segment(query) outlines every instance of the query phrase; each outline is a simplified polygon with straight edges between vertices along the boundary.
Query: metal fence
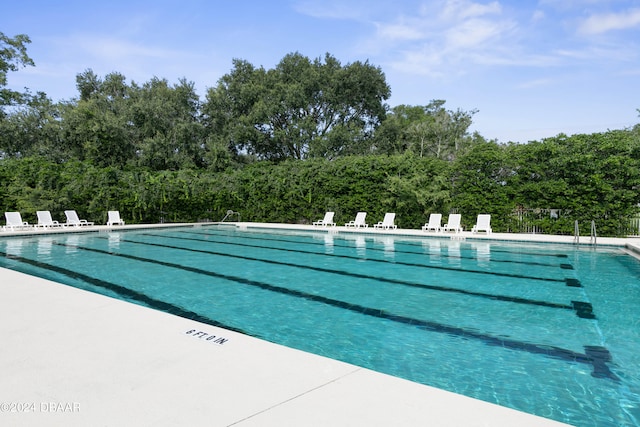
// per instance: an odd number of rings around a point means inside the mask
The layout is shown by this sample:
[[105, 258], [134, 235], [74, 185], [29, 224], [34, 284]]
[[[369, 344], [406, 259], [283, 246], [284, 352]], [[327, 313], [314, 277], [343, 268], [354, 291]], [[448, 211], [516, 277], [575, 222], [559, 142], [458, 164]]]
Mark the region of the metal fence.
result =
[[640, 216], [632, 217], [629, 221], [629, 227], [625, 234], [629, 236], [640, 236]]
[[571, 211], [560, 209], [534, 209], [518, 208], [512, 212], [507, 222], [508, 232], [519, 233], [548, 234], [571, 234], [571, 220], [570, 215]]
[[[572, 215], [572, 211], [563, 209], [532, 209], [520, 208], [513, 211], [507, 220], [507, 224], [508, 232], [519, 233], [546, 234], [575, 235], [575, 224], [576, 220]], [[621, 219], [618, 223], [618, 230], [612, 231], [620, 236], [640, 236], [640, 213], [636, 216], [631, 218]], [[588, 236], [591, 232], [592, 220], [579, 222], [580, 234]], [[595, 220], [596, 226], [599, 220]]]

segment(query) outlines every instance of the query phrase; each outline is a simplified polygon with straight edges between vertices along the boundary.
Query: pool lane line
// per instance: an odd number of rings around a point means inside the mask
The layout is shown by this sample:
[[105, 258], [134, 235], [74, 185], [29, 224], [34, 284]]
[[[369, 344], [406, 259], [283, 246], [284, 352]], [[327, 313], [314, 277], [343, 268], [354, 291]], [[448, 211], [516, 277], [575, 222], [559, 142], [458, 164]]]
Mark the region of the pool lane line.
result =
[[[588, 319], [596, 319], [591, 303], [571, 300], [571, 305], [567, 305], [548, 302], [517, 297], [511, 297], [493, 294], [489, 294], [461, 289], [405, 281], [344, 271], [274, 260], [251, 257], [223, 252], [219, 252], [202, 249], [188, 248], [152, 242], [142, 242], [123, 238], [123, 242], [139, 244], [194, 252], [218, 256], [228, 257], [258, 262], [263, 262], [272, 264], [311, 270], [326, 273], [335, 274], [370, 280], [443, 292], [457, 293], [469, 296], [479, 297], [493, 300], [540, 306], [551, 308], [555, 308], [575, 310], [578, 317]], [[198, 239], [170, 237], [174, 239], [203, 241]], [[142, 234], [153, 237], [157, 237], [157, 235], [147, 234]], [[576, 287], [575, 283], [566, 285]], [[319, 253], [312, 253], [319, 255], [326, 255]], [[569, 280], [578, 280], [576, 279], [566, 279]]]
[[264, 259], [202, 249], [187, 248], [176, 246], [152, 242], [144, 242], [127, 239], [123, 239], [124, 242], [173, 249], [182, 250], [210, 255], [220, 256], [284, 266], [310, 270], [325, 273], [333, 274], [406, 286], [443, 292], [456, 293], [493, 300], [509, 302], [553, 308], [576, 310], [576, 314], [582, 318], [594, 319], [595, 316], [589, 308], [590, 304], [576, 301], [571, 301], [571, 305], [561, 304], [543, 301], [533, 300], [517, 297], [513, 297], [470, 291], [462, 289], [445, 287], [436, 285], [431, 285], [369, 275], [325, 268], [292, 263], [283, 261]]
[[[333, 235], [339, 237], [343, 240], [348, 241], [351, 236], [361, 235], [367, 238], [378, 238], [383, 237], [400, 238], [399, 244], [413, 246], [421, 246], [424, 241], [433, 241], [437, 240], [450, 242], [450, 237], [456, 236], [453, 234], [449, 235], [435, 236], [393, 235], [379, 235], [370, 232], [362, 234], [339, 232]], [[322, 234], [314, 230], [304, 231], [300, 231], [295, 234], [288, 233], [268, 232], [252, 230], [236, 230], [234, 232], [234, 236], [243, 238], [263, 240], [284, 241], [288, 241], [293, 243], [312, 244], [316, 244], [321, 245], [322, 243], [301, 242], [297, 241], [280, 239], [272, 239], [264, 237], [242, 236], [242, 233], [248, 234], [251, 233], [255, 235], [261, 234], [265, 234], [290, 237], [293, 236], [309, 239]], [[568, 258], [568, 254], [553, 254], [541, 252], [517, 252], [493, 248], [491, 252], [512, 254], [516, 253], [520, 255], [562, 258]], [[180, 230], [176, 230], [176, 232], [204, 235], [229, 236], [223, 232], [212, 232], [208, 230], [205, 232], [195, 231], [195, 229], [190, 229], [190, 231]], [[511, 243], [507, 241], [499, 241], [503, 243]], [[354, 247], [339, 245], [342, 247]], [[514, 243], [523, 243], [517, 241]]]
[[[381, 237], [394, 237], [402, 239], [398, 244], [405, 244], [411, 246], [421, 246], [423, 241], [436, 240], [448, 240], [455, 235], [430, 236], [396, 235], [377, 235], [373, 232], [365, 232], [359, 235], [366, 237], [374, 238]], [[260, 239], [268, 239], [268, 238], [259, 237], [239, 236], [239, 234], [244, 233], [265, 234], [291, 237], [292, 236], [307, 238], [311, 238], [319, 234], [319, 230], [300, 231], [295, 234], [287, 233], [279, 233], [271, 229], [267, 232], [255, 230], [239, 230], [235, 229], [236, 236], [245, 238]], [[516, 252], [521, 255], [547, 257], [568, 258], [568, 254], [553, 254], [541, 252]], [[175, 230], [179, 232], [208, 235], [229, 236], [223, 232], [211, 232], [208, 230], [205, 232], [201, 232], [191, 229], [191, 231]], [[359, 234], [355, 233], [338, 232], [335, 235], [347, 240], [345, 237]], [[500, 249], [493, 249], [492, 252], [513, 254], [514, 252]], [[279, 239], [269, 239], [276, 241], [286, 241]], [[304, 243], [304, 242], [291, 241], [291, 242]], [[418, 239], [422, 241], [421, 242], [414, 241]]]
[[245, 331], [230, 325], [225, 324], [201, 315], [192, 311], [184, 309], [176, 305], [160, 300], [151, 297], [145, 294], [120, 285], [90, 276], [84, 274], [73, 270], [16, 255], [10, 254], [0, 251], [0, 256], [39, 268], [61, 274], [75, 280], [79, 280], [96, 287], [106, 289], [119, 295], [126, 300], [133, 300], [143, 304], [151, 308], [184, 318], [204, 323], [236, 332], [248, 335]]
[[329, 254], [322, 252], [307, 251], [295, 249], [279, 248], [268, 246], [255, 245], [244, 243], [224, 242], [182, 237], [161, 235], [150, 233], [141, 233], [141, 235], [154, 237], [194, 241], [204, 243], [212, 243], [224, 245], [237, 246], [288, 252], [308, 254], [312, 255], [332, 257], [362, 261], [367, 261], [400, 265], [424, 268], [475, 274], [481, 274], [520, 279], [525, 279], [550, 282], [562, 282], [566, 284], [566, 279], [547, 278], [509, 273], [487, 271], [483, 270], [463, 269], [444, 266], [438, 266], [426, 264], [414, 263], [405, 262], [401, 261], [353, 256], [342, 254]]
[[610, 352], [605, 347], [597, 346], [585, 346], [585, 354], [555, 346], [534, 344], [486, 334], [470, 329], [459, 327], [392, 314], [380, 309], [372, 308], [278, 286], [240, 277], [223, 274], [188, 266], [116, 252], [87, 247], [59, 243], [54, 241], [55, 245], [74, 248], [132, 260], [160, 265], [235, 282], [286, 295], [304, 299], [374, 317], [414, 326], [428, 331], [456, 336], [462, 338], [477, 340], [487, 345], [501, 347], [546, 356], [554, 359], [591, 365], [593, 369], [591, 376], [598, 378], [605, 378], [617, 381], [618, 377], [609, 369], [607, 363], [612, 360]]
[[[237, 237], [244, 239], [290, 243], [306, 245], [325, 246], [325, 243], [312, 241], [313, 242], [282, 239], [275, 239], [264, 237], [233, 235]], [[513, 260], [491, 259], [490, 262], [511, 263], [547, 267], [558, 267], [562, 264], [554, 264], [538, 262]], [[221, 233], [199, 232], [193, 231], [177, 230], [176, 233], [190, 234], [194, 234], [202, 236], [229, 236]], [[426, 256], [431, 256], [435, 254], [423, 251], [394, 250], [394, 253], [400, 253]], [[436, 255], [443, 258], [477, 260], [479, 257], [442, 254]], [[384, 248], [367, 247], [366, 250], [370, 251], [385, 252]], [[354, 249], [353, 245], [342, 245], [338, 244], [333, 246], [348, 249]], [[405, 241], [396, 243], [412, 246], [420, 246], [417, 244], [411, 244], [408, 242]], [[545, 255], [561, 258], [567, 258], [566, 254], [560, 255]], [[509, 253], [513, 252], [495, 250], [491, 252]], [[346, 238], [341, 240], [349, 241]], [[312, 239], [312, 236], [307, 237]]]

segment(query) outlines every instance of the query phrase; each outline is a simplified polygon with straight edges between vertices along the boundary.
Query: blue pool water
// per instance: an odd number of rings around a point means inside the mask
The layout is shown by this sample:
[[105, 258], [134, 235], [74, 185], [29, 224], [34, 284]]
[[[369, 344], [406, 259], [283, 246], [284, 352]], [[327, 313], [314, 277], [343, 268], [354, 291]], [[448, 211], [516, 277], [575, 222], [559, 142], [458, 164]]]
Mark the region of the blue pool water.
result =
[[240, 231], [230, 227], [204, 226], [200, 227], [55, 235], [0, 239], [0, 266], [9, 268], [249, 334], [253, 336], [458, 393], [578, 426], [640, 426], [640, 263], [617, 248], [588, 249], [567, 245], [532, 244], [347, 234], [288, 232]]

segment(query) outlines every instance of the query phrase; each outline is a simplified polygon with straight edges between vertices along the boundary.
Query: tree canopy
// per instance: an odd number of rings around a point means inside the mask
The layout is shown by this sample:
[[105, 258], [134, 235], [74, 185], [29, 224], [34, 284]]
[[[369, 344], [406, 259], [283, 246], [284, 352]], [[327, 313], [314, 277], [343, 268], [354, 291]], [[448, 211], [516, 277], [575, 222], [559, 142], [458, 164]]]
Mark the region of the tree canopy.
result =
[[222, 78], [216, 87], [209, 90], [203, 109], [211, 129], [227, 137], [233, 149], [237, 152], [245, 151], [261, 159], [280, 160], [289, 158], [302, 159], [313, 157], [333, 158], [340, 155], [365, 153], [369, 151], [367, 144], [375, 129], [385, 117], [385, 101], [390, 95], [390, 89], [381, 70], [367, 63], [357, 62], [343, 66], [335, 57], [327, 54], [323, 61], [319, 59], [311, 60], [296, 52], [285, 56], [272, 71], [256, 67], [246, 61], [234, 60], [234, 69]]
[[433, 100], [424, 106], [416, 106], [400, 105], [393, 108], [376, 132], [374, 143], [378, 152], [389, 154], [396, 154], [411, 151], [420, 157], [429, 156], [445, 159], [452, 160], [462, 152], [482, 139], [479, 135], [469, 135], [468, 130], [472, 122], [473, 115], [477, 113], [477, 110], [465, 111], [458, 109], [454, 111], [444, 109], [445, 100]]
[[0, 32], [0, 115], [3, 114], [5, 106], [12, 105], [22, 102], [24, 94], [11, 90], [7, 88], [8, 80], [8, 73], [12, 71], [18, 71], [21, 67], [30, 66], [34, 66], [34, 61], [27, 55], [27, 44], [31, 43], [30, 39], [27, 35], [21, 34], [11, 37], [6, 36], [4, 33]]

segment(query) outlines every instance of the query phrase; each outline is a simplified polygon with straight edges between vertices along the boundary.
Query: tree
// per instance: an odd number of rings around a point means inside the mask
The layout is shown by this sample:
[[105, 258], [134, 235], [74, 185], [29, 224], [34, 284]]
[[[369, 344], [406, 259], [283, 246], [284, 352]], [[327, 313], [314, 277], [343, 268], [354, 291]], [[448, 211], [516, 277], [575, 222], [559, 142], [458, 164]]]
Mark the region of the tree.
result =
[[430, 156], [440, 159], [453, 160], [467, 149], [477, 138], [471, 137], [468, 133], [468, 129], [472, 123], [472, 117], [478, 110], [465, 111], [458, 109], [454, 111], [444, 109], [445, 100], [432, 100], [427, 106], [413, 106], [401, 105], [393, 108], [376, 132], [375, 144], [377, 152], [392, 154], [410, 151], [421, 157]]
[[[257, 69], [247, 61], [234, 59], [231, 73], [224, 75], [218, 82], [217, 87], [208, 90], [207, 97], [202, 109], [207, 142], [206, 146], [208, 152], [217, 153], [225, 146], [233, 155], [238, 156], [249, 145], [259, 143], [261, 136], [258, 130], [250, 124], [254, 121], [251, 116], [252, 108], [258, 99], [258, 95], [261, 91], [261, 78], [264, 74], [264, 69]], [[216, 159], [217, 154], [213, 154]]]
[[373, 142], [373, 149], [374, 153], [391, 155], [398, 154], [402, 154], [406, 152], [410, 143], [406, 130], [412, 124], [418, 122], [423, 119], [425, 112], [424, 107], [418, 106], [400, 105], [392, 108], [375, 132]]
[[131, 87], [127, 86], [125, 76], [119, 73], [111, 73], [105, 76], [104, 80], [99, 79], [90, 69], [76, 77], [77, 87], [80, 93], [80, 99], [77, 104], [69, 103], [62, 114], [62, 137], [66, 147], [73, 157], [82, 160], [87, 160], [98, 166], [111, 166], [122, 167], [135, 158], [134, 131], [128, 112]]
[[8, 72], [12, 71], [16, 71], [21, 67], [34, 66], [33, 60], [28, 56], [26, 46], [31, 41], [27, 35], [21, 34], [11, 38], [0, 32], [0, 117], [4, 116], [4, 111], [3, 107], [10, 105], [18, 104], [23, 102], [24, 94], [6, 88], [8, 81]]
[[[494, 229], [498, 229], [503, 226], [504, 220], [512, 212], [515, 205], [513, 201], [512, 192], [519, 190], [509, 186], [509, 179], [513, 174], [506, 157], [505, 147], [494, 142], [477, 143], [467, 152], [457, 158], [453, 164], [452, 183], [451, 187], [452, 199], [452, 206], [462, 212], [467, 221], [474, 219], [477, 214], [488, 213], [494, 215]], [[466, 223], [464, 228], [470, 228], [471, 224]]]
[[155, 170], [176, 170], [182, 168], [202, 167], [204, 160], [203, 141], [203, 128], [199, 120], [199, 99], [195, 91], [193, 83], [181, 78], [178, 84], [171, 87], [166, 79], [153, 78], [140, 88], [134, 86], [131, 91], [131, 104], [128, 112], [136, 134], [136, 146], [139, 164]]
[[0, 152], [6, 157], [23, 157], [35, 155], [45, 157], [56, 162], [64, 161], [70, 157], [70, 153], [66, 150], [64, 141], [61, 137], [61, 116], [64, 106], [60, 104], [55, 104], [40, 91], [37, 95], [29, 96], [24, 105], [13, 107], [11, 113], [6, 116], [4, 120], [0, 120]]
[[380, 69], [365, 62], [357, 62], [344, 66], [335, 58], [327, 53], [323, 61], [319, 58], [312, 61], [297, 52], [285, 56], [275, 68], [267, 71], [262, 68], [257, 68], [245, 61], [235, 60], [232, 72], [222, 77], [216, 88], [209, 89], [203, 109], [207, 118], [207, 125], [210, 130], [225, 135], [236, 152], [247, 152], [264, 159], [280, 160], [289, 158], [300, 159], [315, 157], [333, 157], [350, 154], [368, 152], [368, 143], [374, 130], [385, 116], [386, 107], [383, 103], [390, 95], [390, 90]]

